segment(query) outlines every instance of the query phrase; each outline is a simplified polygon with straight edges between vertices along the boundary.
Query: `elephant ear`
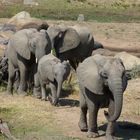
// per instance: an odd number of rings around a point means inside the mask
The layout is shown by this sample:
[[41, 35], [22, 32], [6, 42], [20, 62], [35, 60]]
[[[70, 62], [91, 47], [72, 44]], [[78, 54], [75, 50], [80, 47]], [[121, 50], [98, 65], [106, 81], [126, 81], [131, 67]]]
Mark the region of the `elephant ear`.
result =
[[71, 28], [68, 28], [65, 32], [62, 40], [60, 41], [61, 45], [60, 44], [59, 52], [62, 53], [75, 48], [80, 44], [80, 38], [77, 32], [75, 32], [77, 31]]
[[16, 34], [11, 41], [11, 43], [12, 43], [15, 48], [16, 46], [16, 51], [19, 55], [28, 60], [30, 59], [31, 55], [29, 47], [28, 40], [27, 36], [24, 34]]
[[94, 93], [94, 94], [103, 95], [103, 82], [101, 77], [100, 76], [98, 67], [94, 59], [93, 60], [93, 56], [90, 57], [86, 59], [79, 65], [77, 69], [77, 73], [78, 79], [81, 85], [82, 85], [90, 91]]

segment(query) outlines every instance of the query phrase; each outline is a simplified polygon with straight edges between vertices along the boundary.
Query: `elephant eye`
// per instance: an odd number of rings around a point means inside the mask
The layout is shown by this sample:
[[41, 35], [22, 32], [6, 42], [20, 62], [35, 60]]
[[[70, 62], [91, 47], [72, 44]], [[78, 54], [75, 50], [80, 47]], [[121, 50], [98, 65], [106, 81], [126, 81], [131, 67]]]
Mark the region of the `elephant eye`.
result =
[[105, 78], [103, 79], [108, 79], [107, 73], [103, 71], [101, 72], [100, 73], [101, 77]]

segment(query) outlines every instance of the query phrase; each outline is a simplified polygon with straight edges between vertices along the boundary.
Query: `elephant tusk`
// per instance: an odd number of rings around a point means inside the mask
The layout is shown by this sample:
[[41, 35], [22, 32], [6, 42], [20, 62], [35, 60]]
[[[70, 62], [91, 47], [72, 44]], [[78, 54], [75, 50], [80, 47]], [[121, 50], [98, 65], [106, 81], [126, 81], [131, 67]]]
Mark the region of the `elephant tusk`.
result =
[[53, 50], [51, 48], [51, 54], [53, 54]]
[[38, 63], [38, 59], [36, 57], [36, 63]]

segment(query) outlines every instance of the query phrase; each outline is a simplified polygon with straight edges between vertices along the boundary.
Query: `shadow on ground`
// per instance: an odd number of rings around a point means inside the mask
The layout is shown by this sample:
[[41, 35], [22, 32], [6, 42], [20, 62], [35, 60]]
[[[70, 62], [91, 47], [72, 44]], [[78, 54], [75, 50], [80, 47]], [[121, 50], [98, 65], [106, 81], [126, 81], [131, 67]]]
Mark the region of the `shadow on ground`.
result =
[[73, 91], [71, 87], [66, 88], [68, 89], [62, 89], [61, 94], [61, 96], [62, 98], [67, 97], [72, 94]]
[[79, 107], [79, 101], [78, 100], [70, 99], [60, 99], [59, 104], [61, 106], [66, 106], [75, 107]]
[[[116, 128], [116, 137], [120, 139], [118, 140], [140, 140], [140, 124], [132, 123], [133, 122], [122, 121], [124, 122], [119, 121], [118, 123], [117, 121]], [[102, 130], [100, 131], [104, 131], [104, 133], [103, 133], [99, 136], [104, 136], [105, 134], [105, 129], [106, 131], [107, 124], [106, 124], [99, 126], [99, 131]]]

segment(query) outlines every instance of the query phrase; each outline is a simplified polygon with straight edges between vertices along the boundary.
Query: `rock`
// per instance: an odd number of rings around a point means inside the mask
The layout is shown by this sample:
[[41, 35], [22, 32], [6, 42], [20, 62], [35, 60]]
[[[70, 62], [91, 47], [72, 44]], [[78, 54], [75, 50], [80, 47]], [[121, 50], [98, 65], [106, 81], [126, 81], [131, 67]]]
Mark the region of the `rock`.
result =
[[30, 23], [28, 24], [33, 23], [38, 23], [43, 21], [35, 18], [32, 18], [28, 12], [24, 11], [21, 12], [12, 17], [7, 23], [7, 24], [11, 24], [15, 25], [17, 30], [18, 30], [23, 26], [25, 26], [23, 25]]
[[2, 37], [0, 37], [0, 45], [7, 45], [9, 41], [10, 40]]
[[8, 126], [6, 122], [3, 122], [0, 118], [0, 132], [6, 137], [11, 140], [19, 140], [17, 139], [12, 135]]
[[16, 25], [12, 24], [8, 24], [6, 23], [2, 25], [0, 31], [10, 31], [8, 30], [15, 32], [16, 32]]
[[13, 32], [9, 30], [10, 31], [3, 31], [5, 32], [1, 31], [0, 32], [0, 37], [5, 38], [3, 39], [7, 40], [13, 36], [14, 32]]
[[34, 6], [32, 5], [38, 6], [40, 4], [34, 0], [23, 0], [23, 4], [25, 5], [29, 5]]
[[79, 14], [79, 17], [78, 15], [77, 21], [84, 21], [85, 19], [83, 14]]
[[19, 13], [18, 13], [9, 20], [8, 23], [14, 24], [15, 23], [19, 21], [20, 20], [26, 20], [27, 18], [27, 20], [31, 18], [30, 14], [28, 12], [24, 11], [23, 11]]
[[49, 27], [48, 23], [43, 21], [38, 21], [40, 22], [30, 22], [26, 23], [19, 28], [19, 30], [31, 28], [35, 28], [40, 31], [42, 29], [47, 30], [48, 26]]
[[126, 52], [121, 52], [117, 54], [116, 53], [115, 58], [120, 58], [122, 60], [125, 67], [126, 71], [132, 71], [130, 70], [137, 68], [135, 67], [140, 67], [140, 58], [137, 57], [130, 54]]

